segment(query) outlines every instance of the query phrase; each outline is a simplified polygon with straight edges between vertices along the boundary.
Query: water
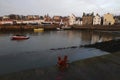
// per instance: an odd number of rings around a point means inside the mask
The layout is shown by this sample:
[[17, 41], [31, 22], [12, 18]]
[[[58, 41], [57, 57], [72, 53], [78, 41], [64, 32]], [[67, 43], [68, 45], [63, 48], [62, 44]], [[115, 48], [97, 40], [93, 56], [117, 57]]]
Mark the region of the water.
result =
[[[90, 44], [101, 41], [106, 41], [114, 39], [120, 38], [120, 34], [117, 32], [110, 32], [92, 31], [47, 31], [38, 33], [30, 32], [14, 32], [0, 33], [0, 70], [0, 74], [4, 74], [18, 71], [35, 68], [40, 67], [46, 67], [55, 65], [57, 61], [57, 57], [58, 55], [61, 56], [68, 55], [69, 61], [70, 62], [76, 61], [77, 60], [84, 59], [92, 57], [97, 56], [108, 54], [107, 52], [104, 52], [100, 50], [92, 48], [78, 48], [74, 49], [56, 50], [51, 50], [49, 49], [54, 49], [66, 47], [83, 45], [86, 44]], [[10, 40], [10, 37], [15, 34], [25, 34], [30, 36], [30, 39], [21, 41], [14, 41]]]

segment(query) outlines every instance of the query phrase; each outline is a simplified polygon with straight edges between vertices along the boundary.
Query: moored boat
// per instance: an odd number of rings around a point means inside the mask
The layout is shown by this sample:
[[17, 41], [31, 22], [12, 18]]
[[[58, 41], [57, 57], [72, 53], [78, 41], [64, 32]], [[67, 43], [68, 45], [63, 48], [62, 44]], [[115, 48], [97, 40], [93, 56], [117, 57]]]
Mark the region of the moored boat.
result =
[[33, 32], [39, 32], [44, 31], [44, 28], [38, 28], [33, 30], [35, 31]]
[[72, 28], [66, 25], [61, 27], [61, 28], [65, 30], [70, 30]]
[[14, 35], [16, 36], [12, 36], [11, 39], [12, 40], [24, 40], [29, 39], [29, 36], [19, 35]]
[[59, 31], [63, 30], [63, 29], [58, 27], [58, 28], [55, 29]]

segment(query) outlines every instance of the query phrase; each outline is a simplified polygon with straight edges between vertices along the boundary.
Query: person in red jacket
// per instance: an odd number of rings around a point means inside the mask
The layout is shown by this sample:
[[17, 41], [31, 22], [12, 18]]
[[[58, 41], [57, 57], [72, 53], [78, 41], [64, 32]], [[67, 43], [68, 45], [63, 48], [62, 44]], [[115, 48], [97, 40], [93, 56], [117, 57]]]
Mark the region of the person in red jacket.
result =
[[64, 69], [68, 68], [68, 58], [65, 54], [63, 61], [60, 56], [58, 56], [58, 60], [57, 64], [60, 70], [64, 70]]

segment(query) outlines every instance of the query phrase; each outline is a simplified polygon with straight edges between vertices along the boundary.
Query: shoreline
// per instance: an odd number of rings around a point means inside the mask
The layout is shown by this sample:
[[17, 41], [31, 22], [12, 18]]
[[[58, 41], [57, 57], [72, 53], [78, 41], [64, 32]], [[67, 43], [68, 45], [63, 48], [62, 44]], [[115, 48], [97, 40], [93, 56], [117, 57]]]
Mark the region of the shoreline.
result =
[[120, 31], [120, 25], [86, 25], [78, 26], [76, 25], [71, 27], [75, 30], [99, 30], [112, 31]]
[[[6, 31], [10, 31], [14, 30], [12, 31], [16, 30], [20, 30], [23, 31], [21, 30], [25, 31], [30, 30], [34, 30], [36, 28], [44, 28], [44, 30], [58, 30], [55, 28], [61, 27], [59, 25], [55, 25], [51, 24], [53, 25], [0, 25], [0, 30]], [[97, 26], [91, 25], [75, 25], [71, 26], [68, 26], [72, 28], [68, 30], [99, 30], [112, 31], [120, 31], [120, 25], [95, 25]]]
[[113, 53], [111, 52], [116, 52], [120, 51], [120, 39], [117, 39], [115, 40], [106, 41], [102, 42], [98, 42], [94, 44], [82, 45], [81, 47], [91, 48], [95, 48], [108, 52]]
[[49, 50], [60, 50], [69, 49], [82, 48], [80, 47], [89, 48], [94, 48], [99, 49], [106, 52], [110, 52], [111, 53], [120, 51], [120, 39], [116, 39], [114, 40], [106, 41], [94, 43], [95, 44], [90, 44], [77, 46], [66, 47], [60, 48], [53, 48]]

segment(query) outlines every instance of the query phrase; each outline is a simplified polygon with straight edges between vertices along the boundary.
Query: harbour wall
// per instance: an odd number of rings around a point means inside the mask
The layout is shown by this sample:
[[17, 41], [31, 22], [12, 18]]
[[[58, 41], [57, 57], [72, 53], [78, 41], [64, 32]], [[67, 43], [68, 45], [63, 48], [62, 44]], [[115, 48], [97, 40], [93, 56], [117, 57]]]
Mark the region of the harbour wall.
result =
[[79, 26], [76, 25], [71, 27], [76, 30], [114, 30], [112, 31], [116, 30], [114, 31], [120, 31], [120, 25], [94, 25], [96, 26], [91, 25], [87, 25]]
[[[0, 30], [6, 30], [4, 31], [11, 30], [32, 30], [38, 28], [44, 28], [44, 30], [56, 30], [57, 27], [61, 27], [58, 25], [0, 25]], [[68, 27], [71, 27], [71, 30], [114, 30], [112, 31], [116, 30], [114, 31], [120, 31], [120, 25], [95, 25], [97, 26], [89, 25], [83, 25], [81, 26], [75, 25], [71, 26]]]

